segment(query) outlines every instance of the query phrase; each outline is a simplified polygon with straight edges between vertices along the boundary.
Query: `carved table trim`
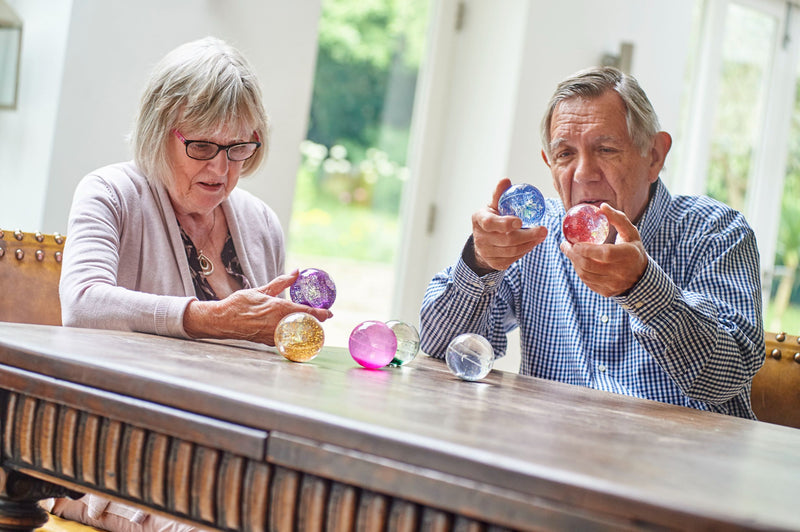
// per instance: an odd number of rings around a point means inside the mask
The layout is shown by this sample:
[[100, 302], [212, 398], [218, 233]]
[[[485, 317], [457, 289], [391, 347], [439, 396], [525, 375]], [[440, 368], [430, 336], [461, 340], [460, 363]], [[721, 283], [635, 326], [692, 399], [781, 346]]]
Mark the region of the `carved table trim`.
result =
[[[185, 341], [139, 334], [0, 323], [0, 425], [3, 477], [39, 479], [66, 489], [103, 495], [203, 526], [223, 530], [405, 530], [730, 528], [791, 530], [800, 528], [792, 494], [800, 491], [800, 431], [494, 371], [480, 383], [465, 383], [452, 376], [441, 362], [421, 356], [408, 367], [371, 371], [359, 368], [343, 349], [327, 348], [311, 362], [296, 365], [264, 346]], [[0, 508], [0, 517], [21, 531], [35, 527], [33, 516], [25, 524]]]

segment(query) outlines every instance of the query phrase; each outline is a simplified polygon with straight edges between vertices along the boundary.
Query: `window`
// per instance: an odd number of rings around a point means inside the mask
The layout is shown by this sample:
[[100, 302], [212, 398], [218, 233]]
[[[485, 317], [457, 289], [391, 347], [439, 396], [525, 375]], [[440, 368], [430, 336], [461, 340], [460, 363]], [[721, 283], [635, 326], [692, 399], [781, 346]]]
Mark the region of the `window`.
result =
[[770, 301], [765, 318], [765, 325], [769, 331], [785, 330], [797, 335], [800, 330], [800, 247], [800, 61], [794, 71], [796, 80], [793, 89], [793, 106], [789, 136], [786, 173], [783, 186], [775, 260], [770, 285], [764, 289], [770, 289]]
[[699, 49], [689, 81], [692, 91], [685, 118], [685, 143], [680, 148], [676, 173], [669, 176], [674, 193], [706, 193], [744, 213], [756, 232], [761, 256], [765, 322], [766, 330], [800, 332], [800, 291], [797, 273], [800, 229], [797, 206], [800, 169], [800, 102], [798, 88], [800, 65], [800, 7], [784, 0], [706, 0], [703, 4]]
[[288, 236], [287, 269], [315, 267], [329, 272], [337, 288], [337, 300], [332, 308], [335, 318], [324, 325], [327, 345], [347, 345], [347, 338], [354, 327], [364, 320], [389, 321], [395, 281], [395, 263], [400, 241], [400, 207], [403, 193], [410, 176], [405, 162], [418, 72], [424, 54], [428, 17], [428, 0], [323, 0], [319, 32], [319, 45], [307, 139], [301, 146], [301, 160]]

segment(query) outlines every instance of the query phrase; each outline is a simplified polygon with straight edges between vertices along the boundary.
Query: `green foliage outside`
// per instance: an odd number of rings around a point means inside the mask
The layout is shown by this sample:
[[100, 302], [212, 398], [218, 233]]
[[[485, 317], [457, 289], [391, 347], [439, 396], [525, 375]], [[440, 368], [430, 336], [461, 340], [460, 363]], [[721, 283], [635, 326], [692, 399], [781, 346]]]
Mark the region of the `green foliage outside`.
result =
[[297, 179], [293, 216], [289, 237], [291, 251], [300, 254], [347, 257], [359, 260], [382, 262], [393, 262], [398, 242], [398, 223], [399, 199], [403, 185], [408, 177], [408, 169], [390, 161], [385, 153], [376, 149], [366, 151], [367, 158], [355, 166], [348, 161], [346, 148], [338, 144], [329, 150], [322, 145], [305, 140], [301, 148], [302, 160]]
[[307, 139], [301, 147], [301, 166], [298, 173], [289, 238], [290, 251], [297, 254], [338, 256], [370, 261], [393, 262], [399, 237], [398, 217], [404, 184], [407, 180], [406, 156], [417, 74], [424, 55], [428, 0], [323, 0], [319, 32], [319, 45]]
[[759, 108], [751, 103], [759, 100], [758, 81], [763, 75], [762, 71], [753, 65], [737, 63], [724, 63], [722, 81], [720, 85], [719, 100], [726, 103], [717, 117], [713, 133], [707, 185], [708, 194], [740, 211], [744, 211], [752, 153], [753, 129], [758, 122]]
[[351, 161], [356, 163], [365, 158], [367, 149], [372, 147], [383, 149], [393, 161], [404, 164], [418, 71], [424, 52], [428, 0], [324, 0], [319, 32], [319, 46], [308, 135], [309, 140], [330, 147], [339, 144], [347, 148]]
[[[765, 77], [761, 57], [766, 58], [770, 52], [764, 48], [770, 41], [770, 36], [774, 30], [769, 17], [754, 17], [750, 10], [732, 9], [731, 23], [734, 29], [728, 33], [724, 47], [731, 54], [723, 61], [718, 100], [725, 103], [718, 108], [713, 134], [707, 185], [708, 194], [740, 211], [744, 210], [752, 159], [752, 151], [756, 128], [763, 110], [753, 102], [763, 102], [761, 80]], [[800, 331], [800, 277], [797, 272], [800, 261], [800, 206], [797, 201], [800, 196], [800, 85], [796, 86], [795, 104], [790, 135], [789, 157], [781, 203], [781, 214], [777, 253], [775, 258], [776, 274], [773, 284], [762, 287], [772, 297], [764, 313], [765, 329], [776, 332], [782, 330], [796, 334]]]
[[800, 194], [800, 84], [797, 84], [795, 94], [795, 110], [793, 114], [790, 133], [787, 170], [781, 202], [781, 213], [776, 260], [776, 264], [782, 266], [783, 274], [775, 283], [773, 300], [774, 314], [764, 321], [770, 330], [780, 329], [795, 334], [800, 333], [800, 254]]

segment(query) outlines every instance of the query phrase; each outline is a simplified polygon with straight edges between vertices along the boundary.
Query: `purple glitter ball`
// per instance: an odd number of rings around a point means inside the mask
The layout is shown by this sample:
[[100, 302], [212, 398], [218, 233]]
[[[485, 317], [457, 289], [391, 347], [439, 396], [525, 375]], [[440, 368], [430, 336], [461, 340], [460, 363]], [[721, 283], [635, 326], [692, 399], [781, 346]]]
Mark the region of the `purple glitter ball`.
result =
[[336, 298], [336, 288], [334, 283], [328, 274], [323, 270], [312, 268], [308, 268], [301, 271], [297, 279], [290, 288], [290, 297], [293, 302], [317, 308], [323, 308], [327, 309], [332, 306]]

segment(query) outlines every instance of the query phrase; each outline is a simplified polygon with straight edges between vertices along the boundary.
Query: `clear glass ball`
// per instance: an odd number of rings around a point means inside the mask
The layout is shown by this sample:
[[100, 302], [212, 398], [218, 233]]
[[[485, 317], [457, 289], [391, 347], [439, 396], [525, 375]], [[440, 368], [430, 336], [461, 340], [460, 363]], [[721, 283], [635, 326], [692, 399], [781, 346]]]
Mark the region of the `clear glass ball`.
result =
[[479, 380], [487, 376], [493, 367], [494, 359], [494, 351], [488, 340], [480, 335], [472, 333], [465, 333], [454, 338], [447, 347], [445, 358], [448, 367], [453, 374], [464, 380], [471, 381]]
[[419, 334], [416, 328], [409, 323], [398, 320], [391, 320], [385, 323], [395, 334], [397, 339], [397, 350], [390, 364], [392, 366], [401, 366], [413, 361], [419, 352], [420, 340]]

